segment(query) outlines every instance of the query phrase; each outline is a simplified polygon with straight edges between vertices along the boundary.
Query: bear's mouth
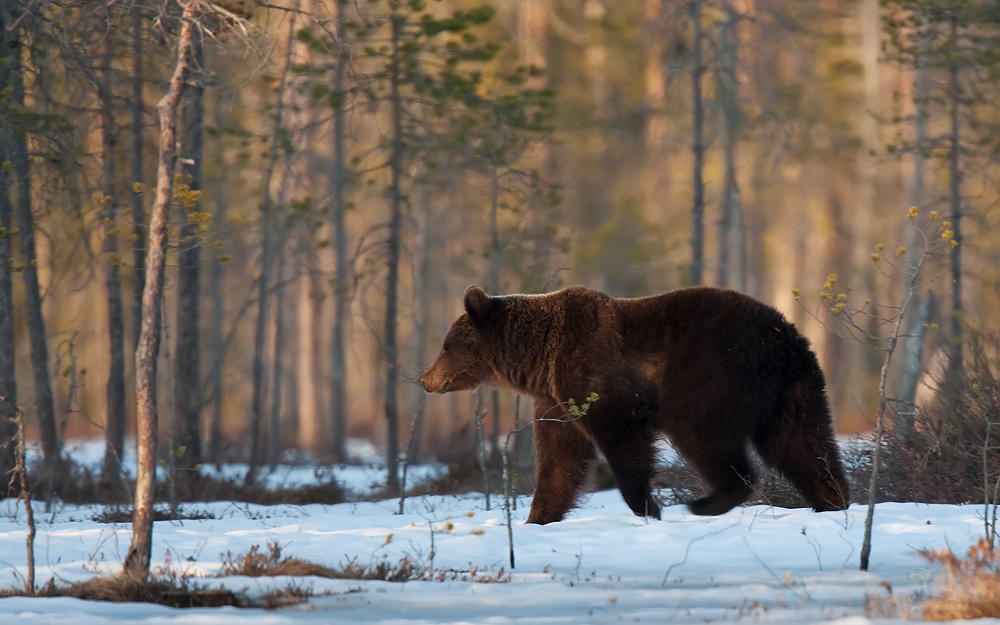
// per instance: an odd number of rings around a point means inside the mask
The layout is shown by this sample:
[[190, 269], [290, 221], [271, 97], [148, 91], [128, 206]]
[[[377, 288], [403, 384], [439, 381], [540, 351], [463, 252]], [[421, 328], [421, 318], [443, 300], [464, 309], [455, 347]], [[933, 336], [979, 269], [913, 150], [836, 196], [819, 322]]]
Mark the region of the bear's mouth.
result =
[[442, 394], [447, 393], [454, 379], [454, 377], [445, 380], [439, 384], [435, 384], [434, 381], [425, 381], [421, 375], [421, 383], [425, 391], [429, 393]]

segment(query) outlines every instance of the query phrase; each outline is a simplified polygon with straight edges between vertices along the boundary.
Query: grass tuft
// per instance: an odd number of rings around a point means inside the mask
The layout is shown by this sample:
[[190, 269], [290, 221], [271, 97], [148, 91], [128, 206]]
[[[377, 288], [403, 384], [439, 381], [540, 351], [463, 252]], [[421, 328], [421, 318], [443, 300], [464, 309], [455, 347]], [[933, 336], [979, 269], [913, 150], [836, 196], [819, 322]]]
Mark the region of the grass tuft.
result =
[[1000, 618], [1000, 548], [995, 547], [985, 539], [981, 539], [969, 549], [967, 557], [961, 559], [948, 549], [919, 552], [926, 560], [941, 567], [944, 573], [943, 587], [931, 598], [923, 604], [923, 615], [925, 620], [946, 621], [961, 619]]

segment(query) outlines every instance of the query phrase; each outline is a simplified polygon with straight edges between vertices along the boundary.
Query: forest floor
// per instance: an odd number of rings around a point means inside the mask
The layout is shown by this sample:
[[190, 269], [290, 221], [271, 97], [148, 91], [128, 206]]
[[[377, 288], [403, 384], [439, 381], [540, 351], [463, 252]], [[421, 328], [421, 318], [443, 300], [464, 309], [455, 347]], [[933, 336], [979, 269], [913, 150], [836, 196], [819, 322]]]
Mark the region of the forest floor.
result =
[[[665, 507], [661, 522], [633, 517], [616, 490], [587, 494], [564, 522], [543, 526], [525, 525], [531, 497], [519, 497], [511, 526], [515, 567], [511, 568], [508, 528], [501, 498], [492, 497], [489, 510], [482, 494], [408, 498], [403, 515], [398, 514], [398, 500], [362, 501], [365, 488], [378, 488], [377, 469], [330, 468], [359, 500], [334, 505], [264, 506], [225, 501], [183, 504], [183, 512], [199, 519], [155, 523], [152, 563], [157, 576], [184, 588], [225, 589], [251, 603], [283, 606], [275, 610], [236, 608], [175, 608], [143, 603], [107, 603], [64, 597], [0, 598], [0, 623], [98, 625], [114, 624], [287, 625], [372, 623], [386, 625], [475, 624], [678, 623], [741, 620], [860, 623], [921, 619], [925, 599], [944, 596], [957, 579], [946, 580], [938, 566], [923, 559], [918, 551], [947, 548], [961, 555], [983, 534], [983, 506], [882, 503], [876, 509], [870, 572], [858, 571], [866, 508], [827, 513], [763, 506], [741, 507], [718, 517], [695, 517], [682, 506]], [[35, 546], [38, 585], [67, 585], [118, 573], [130, 542], [131, 524], [98, 522], [104, 507], [59, 504], [47, 511], [37, 503], [38, 534]], [[22, 588], [27, 569], [25, 514], [18, 501], [0, 500], [0, 588]], [[322, 565], [316, 575], [307, 568], [278, 568], [281, 561]], [[433, 465], [415, 471], [424, 478], [442, 470]], [[352, 574], [357, 579], [331, 579], [330, 571]], [[285, 481], [295, 479], [293, 467], [284, 467]]]

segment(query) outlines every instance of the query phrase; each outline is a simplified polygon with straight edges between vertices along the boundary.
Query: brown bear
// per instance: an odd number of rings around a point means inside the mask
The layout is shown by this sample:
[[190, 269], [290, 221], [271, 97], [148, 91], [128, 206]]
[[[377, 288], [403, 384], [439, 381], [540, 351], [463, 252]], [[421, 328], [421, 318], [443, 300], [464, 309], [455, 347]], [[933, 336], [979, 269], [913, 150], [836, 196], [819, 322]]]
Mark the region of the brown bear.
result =
[[[655, 437], [662, 432], [704, 479], [711, 493], [688, 504], [694, 514], [719, 515], [744, 502], [752, 492], [754, 477], [746, 447], [750, 443], [763, 461], [787, 477], [817, 511], [841, 510], [848, 506], [848, 488], [833, 432], [824, 376], [806, 338], [774, 308], [738, 292], [698, 286], [643, 298], [615, 298], [588, 288], [574, 287], [543, 295], [488, 296], [480, 287], [470, 286], [464, 296], [465, 312], [453, 324], [434, 363], [419, 378], [426, 392], [443, 393], [474, 389], [481, 384], [514, 391], [534, 398], [534, 437], [536, 448], [536, 487], [528, 522], [542, 524], [559, 521], [572, 506], [599, 450], [616, 476], [623, 498], [636, 515], [659, 518], [660, 509], [650, 490], [655, 462]], [[581, 406], [592, 393], [599, 395], [581, 416], [569, 401]]]

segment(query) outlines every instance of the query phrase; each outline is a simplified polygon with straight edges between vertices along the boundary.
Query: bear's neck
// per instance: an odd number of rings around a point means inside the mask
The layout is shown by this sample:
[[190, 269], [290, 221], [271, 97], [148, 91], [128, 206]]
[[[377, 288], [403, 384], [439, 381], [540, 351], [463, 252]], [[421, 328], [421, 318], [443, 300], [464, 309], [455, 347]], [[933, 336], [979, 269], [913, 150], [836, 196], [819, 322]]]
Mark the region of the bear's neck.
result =
[[518, 393], [535, 397], [550, 397], [553, 391], [551, 375], [554, 361], [554, 337], [558, 334], [559, 317], [546, 308], [512, 303], [505, 312], [506, 319], [498, 327], [501, 333], [497, 338], [502, 350], [495, 366], [498, 385]]

